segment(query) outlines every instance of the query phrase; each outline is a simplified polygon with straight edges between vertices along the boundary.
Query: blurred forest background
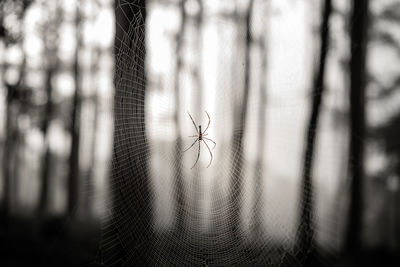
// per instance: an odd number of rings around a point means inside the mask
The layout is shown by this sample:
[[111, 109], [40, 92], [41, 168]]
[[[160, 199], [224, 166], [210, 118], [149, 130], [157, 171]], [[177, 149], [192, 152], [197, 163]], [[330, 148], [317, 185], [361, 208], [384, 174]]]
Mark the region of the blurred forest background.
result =
[[[83, 0], [1, 0], [0, 5], [0, 161], [0, 245], [2, 266], [330, 266], [398, 266], [400, 262], [400, 138], [400, 38], [400, 1], [396, 0], [234, 0]], [[216, 141], [212, 165], [206, 168], [211, 155], [202, 143], [199, 163], [190, 170], [197, 157], [197, 147], [182, 153], [194, 140], [186, 137], [195, 133], [187, 112], [191, 113], [196, 123], [206, 126], [208, 112], [211, 118], [209, 137]]]

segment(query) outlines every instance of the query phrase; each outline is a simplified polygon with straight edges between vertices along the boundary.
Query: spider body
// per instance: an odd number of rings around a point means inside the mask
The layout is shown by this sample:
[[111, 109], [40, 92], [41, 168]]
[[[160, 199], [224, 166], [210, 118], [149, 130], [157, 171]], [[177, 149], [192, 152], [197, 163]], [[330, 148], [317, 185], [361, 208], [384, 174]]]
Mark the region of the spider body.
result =
[[198, 134], [199, 141], [201, 141], [203, 140], [203, 134], [201, 130], [201, 125], [199, 125], [199, 133], [198, 131], [199, 135]]
[[201, 147], [201, 142], [203, 142], [208, 150], [211, 156], [210, 161], [207, 167], [207, 168], [211, 165], [213, 158], [213, 156], [211, 150], [208, 145], [207, 142], [208, 141], [212, 142], [214, 145], [213, 149], [215, 148], [216, 144], [212, 139], [206, 137], [204, 137], [208, 135], [206, 132], [208, 129], [210, 125], [211, 120], [209, 114], [205, 111], [206, 114], [208, 118], [208, 124], [203, 133], [200, 124], [197, 128], [197, 126], [189, 112], [188, 113], [189, 116], [194, 126], [196, 131], [196, 135], [190, 136], [188, 137], [195, 137], [196, 139], [188, 148], [183, 151], [185, 152], [191, 148], [196, 144], [197, 141], [198, 145], [198, 152], [196, 160], [194, 164], [191, 168], [192, 169], [197, 163], [200, 155]]

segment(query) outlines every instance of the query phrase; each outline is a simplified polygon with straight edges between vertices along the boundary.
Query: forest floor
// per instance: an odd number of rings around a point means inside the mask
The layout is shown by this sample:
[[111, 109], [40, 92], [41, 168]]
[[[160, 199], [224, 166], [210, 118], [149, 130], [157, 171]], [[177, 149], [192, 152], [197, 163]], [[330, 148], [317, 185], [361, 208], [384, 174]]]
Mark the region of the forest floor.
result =
[[71, 220], [60, 217], [55, 217], [31, 220], [32, 218], [16, 218], [11, 217], [6, 220], [2, 217], [0, 228], [0, 265], [5, 267], [34, 266], [90, 266], [95, 263], [100, 237], [100, 224], [95, 222], [90, 223], [77, 221], [71, 222]]
[[[71, 266], [75, 267], [84, 266], [99, 266], [101, 228], [98, 222], [87, 222], [73, 221], [60, 217], [54, 217], [45, 219], [19, 218], [9, 218], [6, 222], [3, 218], [0, 222], [0, 265], [6, 267], [33, 266]], [[227, 240], [228, 237], [213, 235], [197, 235], [193, 238], [172, 233], [165, 233], [158, 236], [153, 244], [153, 249], [149, 252], [152, 256], [152, 262], [159, 266], [162, 262], [162, 266], [299, 266], [295, 254], [280, 244], [247, 244]], [[340, 260], [333, 254], [321, 250], [313, 251], [304, 266], [338, 266], [342, 267], [353, 266], [400, 266], [400, 253], [390, 252], [386, 249], [362, 251], [355, 257]]]

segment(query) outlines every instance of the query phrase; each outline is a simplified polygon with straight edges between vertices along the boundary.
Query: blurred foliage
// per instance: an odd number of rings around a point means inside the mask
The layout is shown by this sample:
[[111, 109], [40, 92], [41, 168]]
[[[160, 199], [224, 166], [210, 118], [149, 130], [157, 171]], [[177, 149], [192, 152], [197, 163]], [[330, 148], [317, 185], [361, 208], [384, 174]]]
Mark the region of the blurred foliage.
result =
[[381, 19], [391, 21], [397, 23], [400, 21], [400, 2], [394, 2], [390, 4], [389, 4], [387, 8], [382, 11], [377, 17], [376, 19]]
[[[371, 127], [370, 132], [370, 136], [381, 148], [388, 158], [387, 168], [380, 172], [379, 175], [385, 178], [389, 178], [394, 174], [400, 177], [400, 108], [393, 114], [388, 114], [388, 119], [376, 126]], [[400, 31], [400, 2], [392, 2], [385, 7], [380, 13], [375, 16], [374, 21], [374, 27], [372, 28], [371, 41], [377, 42], [381, 45], [385, 45], [397, 52], [397, 57], [400, 58], [400, 40], [397, 33]], [[376, 97], [372, 100], [384, 103], [394, 97], [399, 93], [400, 85], [400, 71], [392, 77], [390, 82], [385, 84], [382, 82], [380, 77], [373, 73], [368, 74], [370, 82], [376, 85], [378, 89]], [[385, 27], [378, 27], [377, 25], [387, 21], [394, 23], [393, 28], [391, 30]]]
[[35, 0], [4, 0], [0, 2], [0, 38], [3, 38], [6, 44], [15, 43], [20, 41], [21, 35], [21, 27], [18, 27], [21, 22], [24, 15], [26, 11], [30, 5]]

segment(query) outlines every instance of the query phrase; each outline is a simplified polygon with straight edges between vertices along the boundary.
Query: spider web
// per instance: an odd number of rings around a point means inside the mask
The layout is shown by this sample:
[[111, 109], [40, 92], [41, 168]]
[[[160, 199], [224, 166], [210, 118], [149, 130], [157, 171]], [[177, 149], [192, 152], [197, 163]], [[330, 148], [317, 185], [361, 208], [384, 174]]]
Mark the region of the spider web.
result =
[[[117, 31], [123, 32], [117, 40], [116, 55], [114, 114], [114, 153], [112, 167], [111, 190], [112, 200], [109, 204], [109, 212], [104, 224], [99, 263], [109, 266], [232, 266], [294, 266], [301, 265], [298, 254], [305, 252], [294, 246], [297, 223], [281, 224], [286, 220], [296, 220], [297, 212], [288, 217], [284, 202], [295, 201], [294, 210], [306, 203], [297, 203], [296, 192], [290, 192], [283, 197], [266, 190], [261, 194], [271, 194], [267, 199], [263, 196], [256, 203], [249, 192], [255, 188], [265, 188], [265, 179], [254, 181], [254, 176], [266, 177], [246, 156], [246, 140], [242, 146], [234, 136], [240, 129], [240, 125], [233, 125], [231, 136], [224, 140], [224, 129], [233, 124], [232, 112], [236, 102], [230, 103], [226, 97], [229, 87], [215, 93], [215, 102], [226, 104], [222, 107], [210, 111], [211, 123], [208, 136], [217, 142], [212, 166], [207, 170], [208, 152], [204, 146], [197, 166], [190, 170], [197, 154], [197, 145], [187, 153], [177, 157], [182, 145], [186, 148], [193, 140], [186, 140], [185, 135], [193, 135], [193, 126], [184, 109], [178, 115], [181, 126], [177, 131], [172, 120], [156, 120], [155, 112], [168, 114], [173, 113], [175, 102], [170, 97], [158, 102], [156, 107], [147, 100], [151, 95], [149, 82], [144, 74], [146, 65], [145, 24], [141, 6], [137, 3], [121, 0], [116, 6], [117, 14], [124, 16], [117, 24]], [[206, 125], [206, 117], [200, 111], [193, 116], [196, 123]], [[260, 212], [261, 225], [274, 225], [270, 228], [252, 224], [255, 212]], [[156, 136], [174, 136], [175, 132], [182, 137], [158, 143]], [[241, 208], [236, 216], [232, 216], [232, 207], [237, 200]], [[231, 195], [234, 186], [242, 187], [241, 194]], [[245, 128], [246, 132], [257, 132], [250, 122]], [[241, 99], [243, 93], [234, 91], [232, 99]], [[239, 225], [238, 236], [232, 235], [231, 228]], [[325, 265], [332, 264], [329, 257], [319, 259]], [[241, 182], [230, 180], [238, 175], [242, 178]], [[238, 168], [234, 163], [242, 161], [242, 167]], [[222, 57], [230, 57], [222, 52]], [[280, 233], [277, 238], [275, 231]], [[120, 23], [126, 21], [126, 26]]]

